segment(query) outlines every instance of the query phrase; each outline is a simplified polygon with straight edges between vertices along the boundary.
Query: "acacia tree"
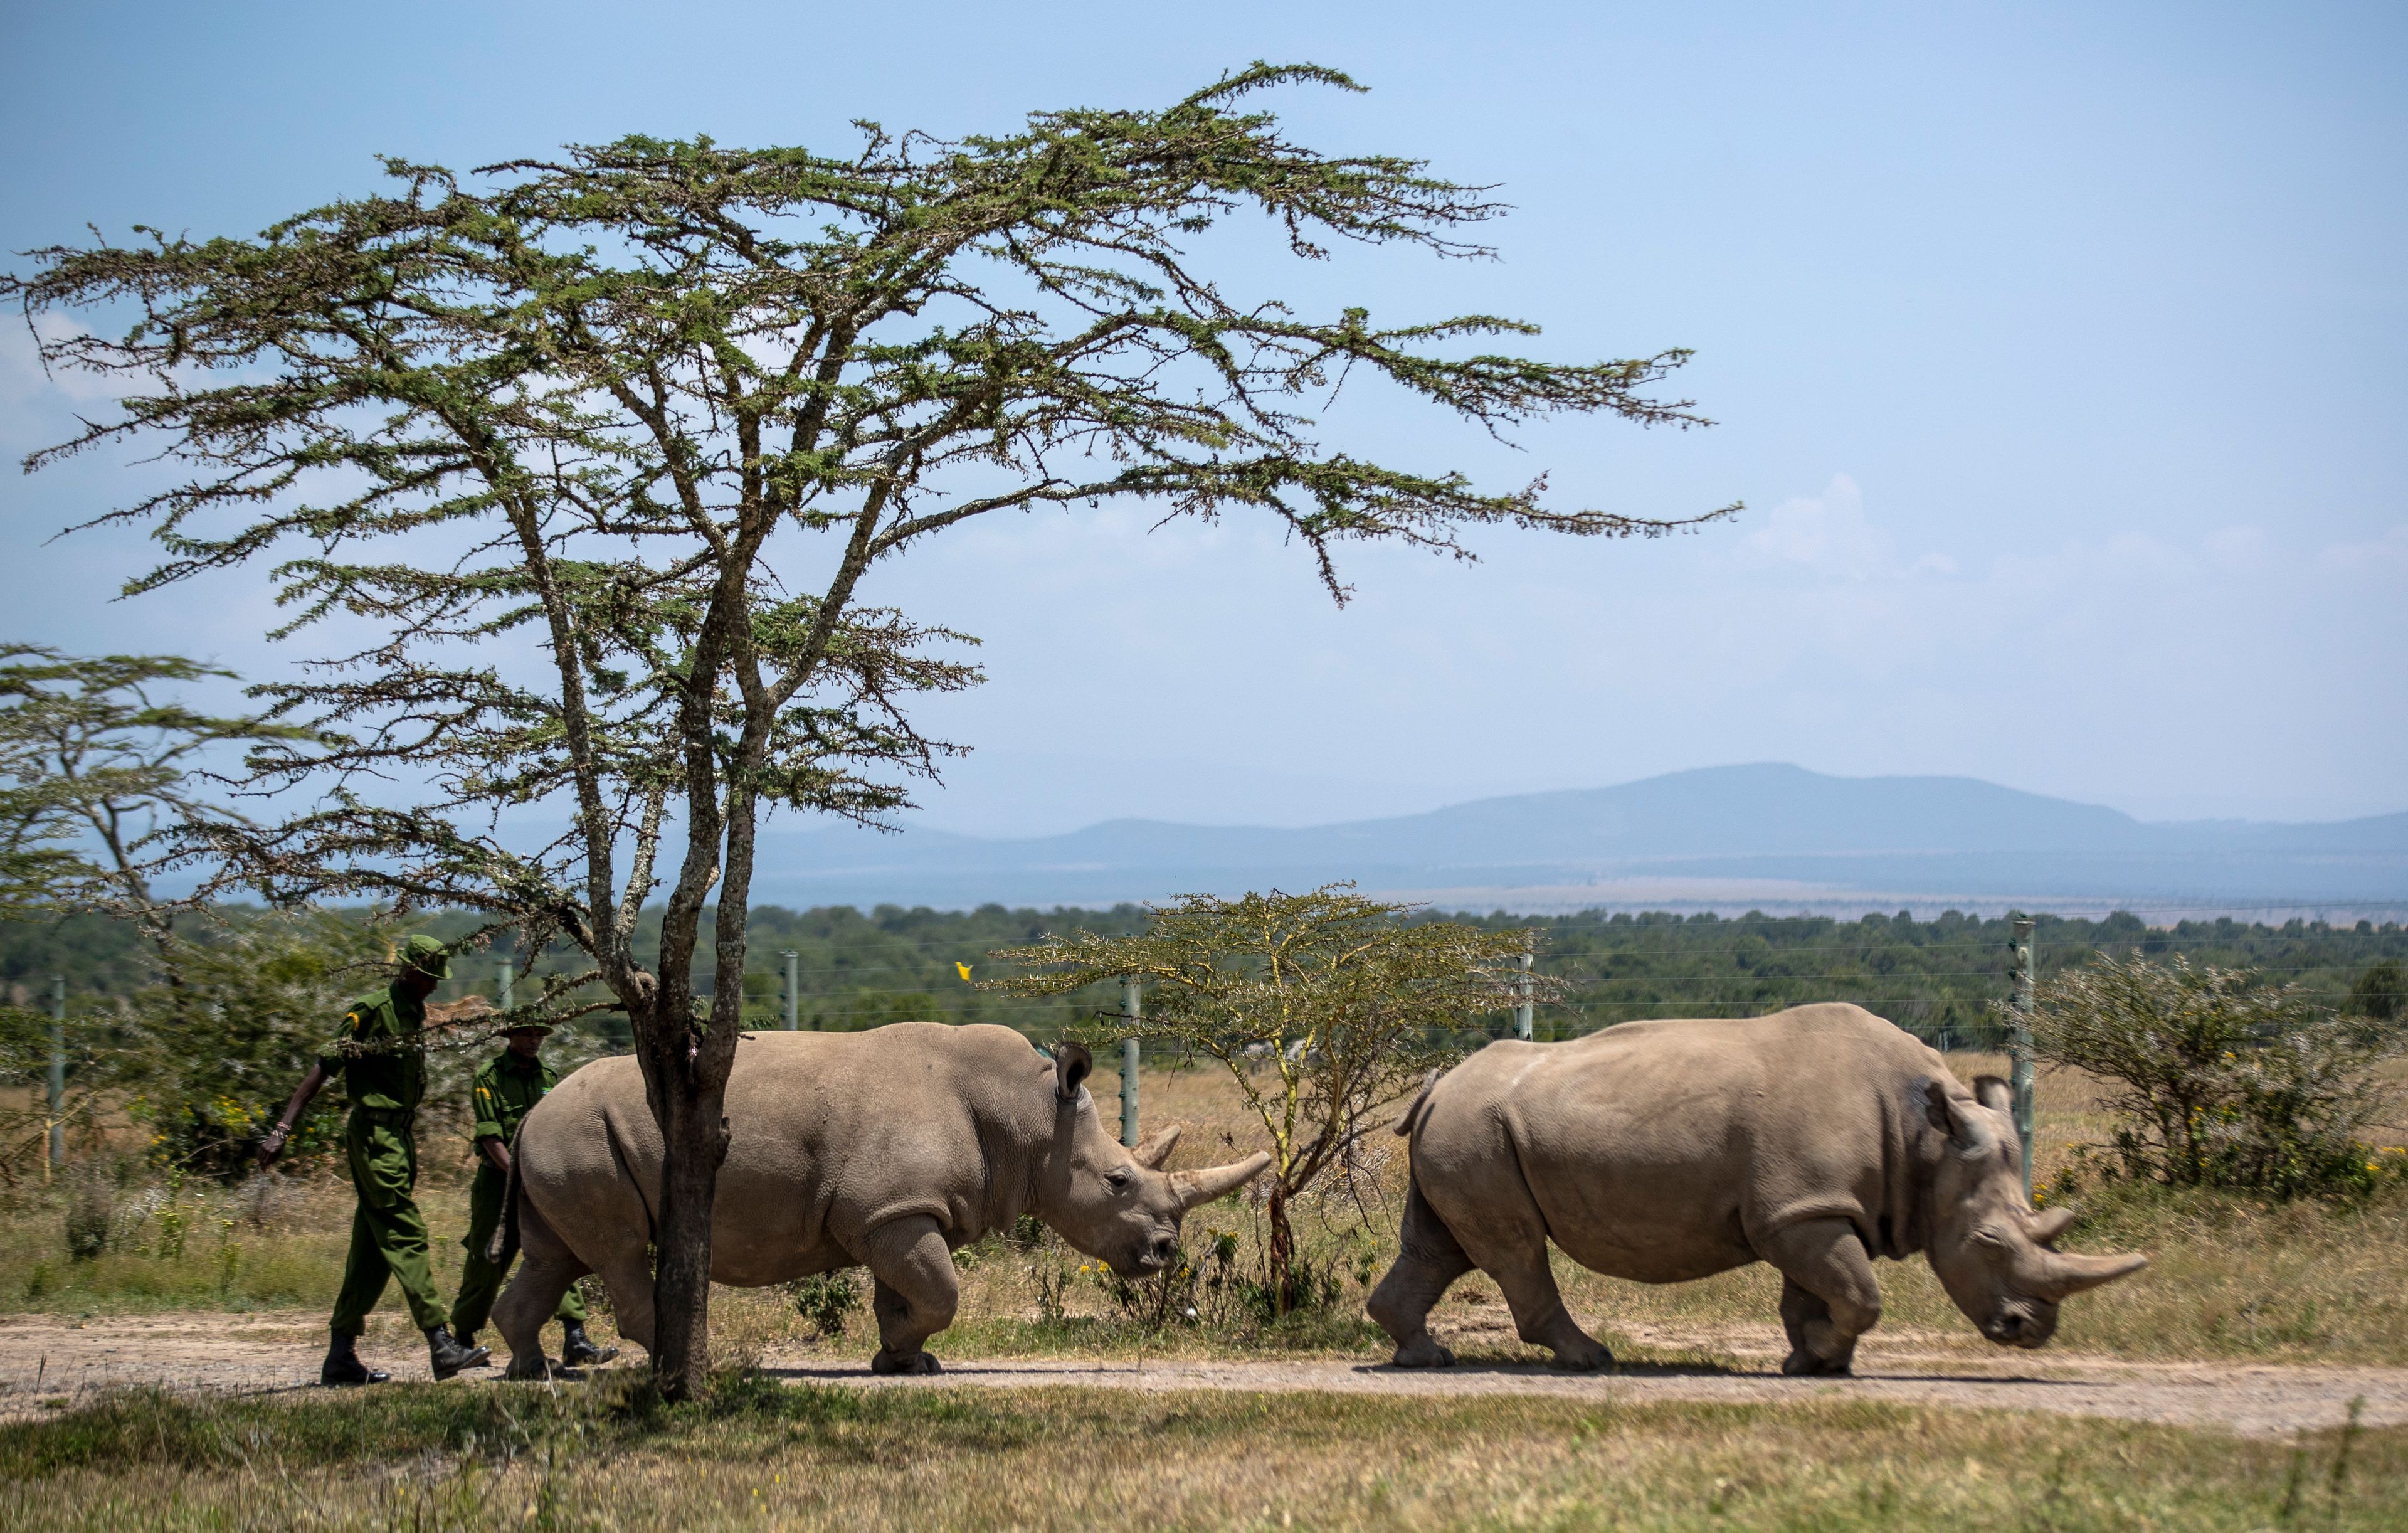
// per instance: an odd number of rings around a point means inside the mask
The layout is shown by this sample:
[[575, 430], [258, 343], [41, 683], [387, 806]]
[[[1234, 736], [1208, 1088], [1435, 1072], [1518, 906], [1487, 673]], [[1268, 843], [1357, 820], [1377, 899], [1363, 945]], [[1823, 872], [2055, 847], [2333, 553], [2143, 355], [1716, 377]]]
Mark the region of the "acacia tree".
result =
[[54, 1052], [74, 1059], [76, 1089], [56, 1116], [25, 1114], [36, 1144], [55, 1121], [88, 1116], [103, 1086], [147, 1086], [156, 1075], [213, 1053], [194, 1048], [186, 973], [194, 952], [173, 930], [174, 903], [155, 897], [151, 878], [180, 828], [205, 799], [193, 776], [211, 755], [297, 735], [294, 729], [244, 715], [212, 716], [174, 695], [196, 682], [233, 679], [231, 672], [173, 655], [71, 656], [43, 645], [0, 643], [0, 920], [45, 920], [91, 911], [131, 922], [148, 941], [165, 985], [150, 998], [165, 1039], [145, 1047], [98, 1049], [89, 1027], [67, 1028], [8, 1007], [0, 1021], [0, 1052], [11, 1075], [48, 1066]]
[[1519, 967], [1533, 940], [1531, 933], [1407, 919], [1417, 907], [1368, 899], [1341, 882], [1301, 895], [1251, 893], [1233, 901], [1196, 894], [1150, 910], [1147, 928], [1134, 935], [1079, 934], [990, 954], [1031, 971], [981, 983], [981, 988], [1050, 997], [1118, 978], [1149, 986], [1140, 1015], [1101, 1014], [1091, 1030], [1101, 1039], [1153, 1039], [1221, 1063], [1267, 1132], [1273, 1159], [1268, 1259], [1278, 1309], [1291, 1309], [1298, 1292], [1290, 1203], [1385, 1119], [1377, 1115], [1437, 1068], [1459, 1058], [1462, 1028], [1519, 999], [1555, 999], [1560, 981]]
[[[1683, 523], [1544, 505], [1538, 486], [1486, 494], [1459, 473], [1370, 463], [1318, 442], [1297, 401], [1359, 367], [1492, 430], [1559, 412], [1686, 426], [1697, 415], [1646, 392], [1687, 353], [1574, 365], [1469, 351], [1466, 340], [1532, 327], [1484, 315], [1381, 328], [1359, 308], [1320, 321], [1226, 297], [1186, 251], [1214, 223], [1252, 208], [1306, 260], [1338, 239], [1477, 256], [1459, 232], [1502, 211], [1483, 193], [1398, 157], [1317, 155], [1238, 98], [1283, 80], [1353, 86], [1326, 69], [1255, 65], [1161, 110], [1040, 112], [1014, 133], [950, 142], [868, 126], [849, 156], [638, 137], [486, 167], [466, 182], [440, 168], [389, 161], [396, 191], [315, 208], [257, 236], [50, 248], [0, 289], [30, 310], [133, 310], [121, 337], [41, 330], [46, 363], [124, 378], [142, 391], [30, 466], [130, 438], [151, 438], [194, 476], [102, 519], [150, 524], [166, 558], [128, 588], [147, 592], [228, 566], [268, 564], [293, 637], [318, 632], [324, 659], [300, 681], [262, 688], [277, 715], [346, 737], [334, 747], [256, 752], [249, 787], [313, 795], [262, 831], [222, 824], [192, 848], [277, 899], [360, 895], [478, 910], [530, 945], [565, 936], [627, 1013], [666, 1154], [657, 1236], [655, 1371], [674, 1397], [702, 1376], [713, 1180], [727, 1142], [721, 1111], [742, 994], [724, 983], [699, 1008], [692, 979], [709, 898], [718, 975], [740, 974], [757, 825], [765, 804], [874, 819], [905, 802], [896, 776], [930, 772], [943, 750], [914, 732], [903, 706], [916, 692], [968, 685], [976, 673], [928, 652], [947, 634], [862, 606], [864, 580], [947, 528], [1005, 511], [1136, 500], [1207, 519], [1241, 507], [1280, 519], [1310, 550], [1334, 595], [1338, 544], [1389, 539], [1458, 554], [1461, 528], [1498, 523], [1588, 536], [1656, 535]], [[563, 803], [572, 823], [557, 838], [506, 834], [498, 808]], [[635, 951], [636, 914], [661, 883], [667, 891], [656, 960]]]
[[[165, 914], [150, 880], [179, 829], [209, 801], [192, 778], [211, 755], [249, 745], [305, 738], [302, 731], [250, 716], [215, 716], [190, 707], [171, 695], [199, 681], [234, 679], [233, 672], [173, 655], [70, 656], [42, 645], [0, 643], [0, 918], [16, 919], [93, 910], [134, 920], [157, 946], [172, 978]], [[208, 814], [222, 818], [222, 808], [210, 804]]]

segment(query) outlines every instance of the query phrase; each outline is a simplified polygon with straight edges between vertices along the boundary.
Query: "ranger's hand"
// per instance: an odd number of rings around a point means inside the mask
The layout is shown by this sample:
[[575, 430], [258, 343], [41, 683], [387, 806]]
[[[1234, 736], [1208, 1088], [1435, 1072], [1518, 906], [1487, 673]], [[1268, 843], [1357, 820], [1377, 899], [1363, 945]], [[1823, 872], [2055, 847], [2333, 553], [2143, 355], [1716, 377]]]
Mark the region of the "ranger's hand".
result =
[[270, 1167], [285, 1146], [289, 1134], [288, 1126], [280, 1123], [272, 1127], [260, 1145], [257, 1154], [258, 1163], [263, 1169]]

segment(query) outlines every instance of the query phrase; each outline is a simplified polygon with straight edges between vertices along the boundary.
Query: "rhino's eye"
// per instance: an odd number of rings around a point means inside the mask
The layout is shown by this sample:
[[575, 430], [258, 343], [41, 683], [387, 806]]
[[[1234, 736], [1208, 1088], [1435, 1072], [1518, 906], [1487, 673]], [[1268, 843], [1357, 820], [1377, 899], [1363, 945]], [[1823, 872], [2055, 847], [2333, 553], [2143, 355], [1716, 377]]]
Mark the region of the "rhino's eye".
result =
[[1115, 1168], [1106, 1173], [1104, 1179], [1110, 1188], [1115, 1192], [1125, 1190], [1131, 1180], [1128, 1172], [1124, 1169]]

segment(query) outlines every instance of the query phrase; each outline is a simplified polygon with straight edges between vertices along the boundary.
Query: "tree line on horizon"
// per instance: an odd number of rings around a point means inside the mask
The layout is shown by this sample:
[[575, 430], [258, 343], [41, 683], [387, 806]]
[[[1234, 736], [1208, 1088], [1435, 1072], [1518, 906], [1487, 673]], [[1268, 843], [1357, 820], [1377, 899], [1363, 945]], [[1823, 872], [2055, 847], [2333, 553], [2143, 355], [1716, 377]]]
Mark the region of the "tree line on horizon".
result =
[[[1538, 1037], [1562, 1039], [1622, 1021], [1677, 1015], [1752, 1015], [1810, 1001], [1853, 1000], [1928, 1039], [1972, 1046], [1988, 1040], [2013, 976], [2007, 919], [1952, 912], [1839, 917], [1592, 910], [1555, 916], [1423, 912], [1486, 929], [1528, 928], [1541, 935], [1535, 966], [1567, 986], [1564, 999], [1539, 1011]], [[1045, 1039], [1118, 1003], [1105, 989], [1044, 999], [980, 991], [972, 981], [995, 976], [990, 953], [1070, 934], [1128, 935], [1146, 925], [1145, 906], [1037, 909], [989, 904], [965, 912], [912, 907], [757, 907], [750, 913], [742, 1014], [748, 1026], [779, 1026], [783, 1018], [783, 951], [796, 953], [798, 1026], [845, 1032], [903, 1020], [997, 1023]], [[2144, 956], [2263, 972], [2339, 1010], [2366, 1012], [2398, 992], [2397, 967], [2408, 963], [2408, 928], [2399, 924], [2249, 923], [2223, 917], [2153, 926], [2124, 911], [2099, 918], [2038, 915], [2034, 938], [2042, 978], [2081, 968], [2099, 956]], [[41, 1006], [51, 974], [64, 975], [76, 1013], [101, 1013], [160, 979], [133, 923], [82, 913], [49, 923], [0, 923], [0, 984], [15, 1006]], [[437, 999], [498, 998], [503, 959], [522, 980], [566, 972], [566, 954], [523, 954], [503, 947], [464, 956]], [[626, 1047], [624, 1019], [603, 1012], [576, 1024], [602, 1050]], [[448, 942], [469, 935], [476, 924], [463, 912], [435, 912], [419, 926]], [[658, 907], [638, 920], [638, 951], [657, 940]], [[236, 907], [222, 913], [236, 928], [267, 912]], [[359, 907], [341, 913], [365, 930], [377, 912]], [[715, 992], [718, 977], [706, 964], [698, 981]]]

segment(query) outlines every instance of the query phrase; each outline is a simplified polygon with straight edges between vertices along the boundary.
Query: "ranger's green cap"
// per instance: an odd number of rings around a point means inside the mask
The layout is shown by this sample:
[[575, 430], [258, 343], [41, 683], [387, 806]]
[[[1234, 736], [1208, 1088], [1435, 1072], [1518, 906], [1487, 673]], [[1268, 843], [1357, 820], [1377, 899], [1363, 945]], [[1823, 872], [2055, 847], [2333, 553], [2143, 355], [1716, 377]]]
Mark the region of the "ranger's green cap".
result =
[[401, 951], [401, 961], [406, 967], [437, 980], [450, 978], [449, 954], [445, 945], [433, 938], [421, 933], [408, 938]]

